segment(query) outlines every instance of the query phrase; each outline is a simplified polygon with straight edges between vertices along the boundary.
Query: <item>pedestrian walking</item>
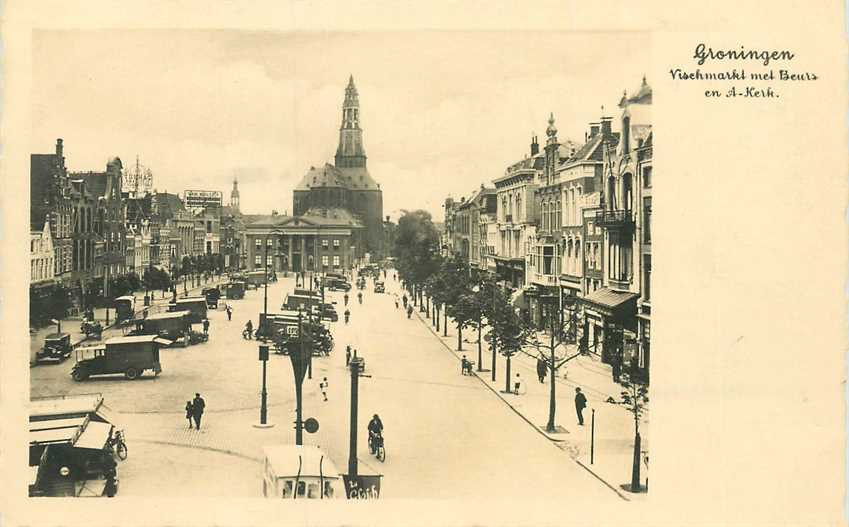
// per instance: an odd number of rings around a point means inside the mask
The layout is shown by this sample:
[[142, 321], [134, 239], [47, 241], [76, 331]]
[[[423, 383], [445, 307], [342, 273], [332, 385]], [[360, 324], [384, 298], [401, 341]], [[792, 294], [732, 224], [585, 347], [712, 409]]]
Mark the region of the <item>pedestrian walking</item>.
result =
[[516, 373], [514, 381], [514, 393], [515, 395], [519, 395], [521, 387], [522, 387], [522, 382], [519, 373]]
[[402, 298], [402, 302], [405, 309], [408, 307], [408, 299], [405, 293]]
[[243, 335], [246, 339], [251, 340], [253, 335], [253, 328], [252, 321], [250, 320], [249, 319], [245, 326], [245, 330], [243, 331]]
[[226, 305], [225, 309], [228, 319], [228, 321], [231, 321], [232, 317], [232, 309], [230, 305], [228, 305], [230, 304]]
[[344, 313], [345, 323], [347, 325], [349, 321], [350, 316], [350, 312], [347, 308]]
[[358, 300], [359, 304], [362, 304], [362, 292], [358, 292], [357, 297], [358, 295]]
[[210, 323], [208, 319], [204, 319], [203, 322], [203, 331], [206, 336], [208, 333]]
[[347, 291], [344, 295], [343, 300], [344, 298], [344, 305], [347, 306], [348, 304], [349, 298], [349, 294], [348, 296]]
[[584, 425], [583, 417], [582, 413], [587, 404], [587, 399], [581, 391], [580, 387], [576, 387], [575, 392], [576, 390], [575, 403], [576, 411], [578, 419], [578, 424], [582, 426]]
[[188, 421], [188, 428], [191, 429], [193, 428], [192, 424], [193, 410], [192, 402], [187, 400], [185, 409], [186, 411], [186, 418]]
[[412, 305], [408, 305], [407, 308], [407, 315], [408, 319], [410, 319], [413, 311]]
[[619, 383], [620, 378], [621, 374], [621, 358], [617, 355], [613, 357], [611, 367], [612, 365], [612, 375], [614, 383]]
[[348, 366], [350, 365], [351, 357], [351, 347], [352, 346], [348, 345], [346, 347], [346, 366]]
[[205, 408], [205, 402], [200, 393], [196, 393], [195, 397], [192, 401], [192, 416], [194, 420], [195, 424], [197, 430], [200, 430], [202, 416], [204, 412]]
[[324, 398], [324, 402], [328, 401], [327, 395], [328, 383], [327, 379], [325, 376], [320, 384], [320, 386], [321, 392]]
[[547, 364], [545, 360], [540, 356], [537, 361], [537, 372], [540, 383], [544, 383], [547, 371]]

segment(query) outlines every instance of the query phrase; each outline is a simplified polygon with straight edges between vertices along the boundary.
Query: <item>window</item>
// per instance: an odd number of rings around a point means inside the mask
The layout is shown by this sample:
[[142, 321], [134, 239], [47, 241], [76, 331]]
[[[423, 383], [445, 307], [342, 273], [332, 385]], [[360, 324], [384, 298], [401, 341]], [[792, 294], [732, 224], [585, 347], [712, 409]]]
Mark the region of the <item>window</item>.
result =
[[328, 266], [329, 264], [329, 258], [327, 255], [323, 255], [321, 258], [322, 265], [324, 266]]
[[255, 265], [257, 265], [258, 266], [262, 264], [262, 256], [257, 254], [255, 257]]
[[266, 258], [266, 265], [268, 266], [272, 266], [273, 264], [273, 258], [275, 258], [271, 255], [268, 255]]
[[208, 220], [206, 223], [206, 231], [207, 233], [211, 233], [212, 231], [212, 221]]
[[643, 188], [651, 188], [652, 186], [651, 175], [652, 177], [652, 167], [648, 166], [643, 168]]
[[272, 247], [273, 243], [273, 242], [272, 238], [266, 238], [266, 246], [268, 247]]
[[644, 243], [651, 243], [651, 197], [643, 198], [643, 223]]
[[325, 239], [324, 238], [321, 242], [322, 248], [327, 249], [329, 246], [329, 240]]
[[651, 255], [644, 255], [643, 272], [643, 297], [645, 302], [650, 302], [651, 298]]
[[308, 496], [306, 496], [310, 499], [318, 499], [319, 497], [319, 485], [315, 483], [310, 483], [308, 487]]
[[340, 240], [338, 239], [334, 239], [333, 242], [333, 247], [336, 249], [340, 248]]
[[632, 210], [633, 206], [632, 179], [631, 174], [625, 174], [623, 177], [623, 208], [628, 211]]
[[340, 256], [336, 255], [334, 256], [333, 257], [333, 263], [334, 267], [339, 267], [340, 265]]
[[299, 481], [297, 487], [297, 496], [301, 497], [305, 496], [306, 492], [306, 482], [302, 481]]
[[258, 238], [255, 239], [255, 244], [257, 248], [258, 248], [262, 246], [262, 240]]

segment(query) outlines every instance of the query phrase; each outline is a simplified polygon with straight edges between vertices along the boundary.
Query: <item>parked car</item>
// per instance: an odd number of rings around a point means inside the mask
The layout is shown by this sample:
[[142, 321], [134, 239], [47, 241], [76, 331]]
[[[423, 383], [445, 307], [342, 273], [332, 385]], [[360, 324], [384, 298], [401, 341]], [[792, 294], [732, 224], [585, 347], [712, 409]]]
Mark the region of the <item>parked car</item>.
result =
[[116, 313], [116, 322], [120, 323], [133, 318], [135, 313], [135, 297], [131, 295], [115, 298], [114, 305]]
[[70, 357], [72, 349], [70, 341], [70, 335], [66, 333], [53, 333], [45, 337], [43, 348], [36, 353], [36, 363], [61, 362]]
[[221, 290], [217, 287], [212, 288], [206, 288], [202, 290], [202, 295], [205, 297], [208, 309], [217, 309], [219, 300], [221, 296]]
[[131, 333], [130, 336], [141, 335], [156, 335], [171, 341], [176, 341], [182, 338], [184, 345], [188, 345], [188, 340], [186, 337], [191, 330], [191, 323], [189, 319], [191, 314], [188, 310], [183, 311], [167, 312], [155, 314], [136, 321], [136, 330]]
[[224, 294], [228, 300], [239, 299], [243, 299], [245, 294], [245, 282], [239, 281], [233, 281], [224, 285]]
[[180, 311], [190, 311], [190, 315], [189, 318], [191, 323], [200, 323], [207, 318], [207, 302], [205, 297], [189, 297], [187, 298], [179, 299], [169, 304], [169, 311], [173, 312]]
[[337, 311], [336, 313], [335, 307], [331, 304], [326, 303], [322, 305], [322, 318], [334, 322], [338, 321], [339, 317]]
[[342, 291], [347, 292], [351, 290], [351, 284], [345, 280], [338, 278], [332, 277], [327, 279], [326, 278], [325, 286], [328, 290], [333, 291]]
[[377, 293], [385, 293], [385, 286], [384, 282], [380, 281], [376, 281], [374, 285], [374, 292]]
[[145, 370], [153, 370], [157, 376], [162, 370], [159, 360], [159, 347], [170, 345], [170, 341], [154, 335], [144, 335], [112, 338], [100, 345], [88, 347], [80, 347], [75, 350], [76, 362], [71, 371], [72, 378], [79, 383], [94, 375], [124, 374], [127, 379], [133, 380], [142, 375]]

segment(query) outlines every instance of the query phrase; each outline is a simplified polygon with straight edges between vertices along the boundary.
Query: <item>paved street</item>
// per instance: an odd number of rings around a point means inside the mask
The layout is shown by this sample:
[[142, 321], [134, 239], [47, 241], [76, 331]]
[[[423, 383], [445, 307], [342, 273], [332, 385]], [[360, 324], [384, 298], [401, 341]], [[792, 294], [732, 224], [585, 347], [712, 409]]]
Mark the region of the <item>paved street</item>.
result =
[[[460, 376], [457, 361], [417, 317], [410, 320], [394, 307], [392, 293], [398, 285], [389, 279], [387, 295], [365, 291], [363, 305], [357, 305], [355, 292], [351, 294], [351, 323], [346, 326], [343, 320], [331, 324], [336, 344], [333, 355], [314, 361], [313, 379], [304, 383], [304, 417], [316, 417], [321, 424], [317, 434], [305, 434], [305, 443], [321, 445], [343, 472], [347, 470], [349, 427], [350, 376], [345, 366], [344, 347], [350, 343], [366, 361], [366, 377], [360, 379], [359, 442], [360, 472], [374, 470], [384, 475], [382, 494], [384, 498], [561, 497], [577, 486], [584, 488], [582, 496], [616, 501], [620, 498], [519, 417], [476, 378]], [[128, 382], [122, 377], [93, 379], [79, 384], [70, 379], [71, 362], [32, 368], [31, 396], [101, 392], [110, 408], [121, 412], [121, 424], [126, 430], [131, 455], [120, 467], [122, 496], [259, 496], [261, 445], [294, 442], [294, 392], [290, 360], [273, 354], [269, 363], [269, 420], [277, 425], [269, 430], [251, 427], [258, 420], [260, 368], [256, 343], [242, 340], [241, 329], [249, 317], [257, 324], [257, 313], [262, 309], [263, 289], [248, 292], [245, 299], [233, 302], [233, 320], [229, 322], [223, 309], [211, 312], [210, 342], [196, 346], [161, 350], [162, 374]], [[384, 423], [387, 455], [385, 464], [368, 455], [365, 427], [372, 413], [379, 413]], [[189, 430], [182, 408], [199, 391], [208, 404], [201, 432]], [[286, 291], [293, 287], [293, 278], [283, 278], [269, 287], [269, 311], [278, 310]], [[329, 380], [328, 402], [323, 401], [317, 385], [324, 376]], [[328, 293], [340, 313], [344, 312], [342, 293]]]

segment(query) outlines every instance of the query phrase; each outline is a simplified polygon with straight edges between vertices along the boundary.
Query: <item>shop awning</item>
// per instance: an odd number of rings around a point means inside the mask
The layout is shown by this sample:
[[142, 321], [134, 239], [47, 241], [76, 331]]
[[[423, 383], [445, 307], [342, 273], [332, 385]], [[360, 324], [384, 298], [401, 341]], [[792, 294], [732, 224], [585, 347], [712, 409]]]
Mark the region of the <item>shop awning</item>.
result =
[[103, 450], [112, 428], [112, 424], [93, 421], [88, 424], [83, 432], [74, 444], [74, 447], [86, 449]]
[[582, 298], [582, 302], [590, 306], [606, 316], [615, 316], [623, 314], [627, 314], [629, 310], [636, 314], [636, 300], [640, 294], [629, 292], [622, 292], [607, 288], [602, 288]]

